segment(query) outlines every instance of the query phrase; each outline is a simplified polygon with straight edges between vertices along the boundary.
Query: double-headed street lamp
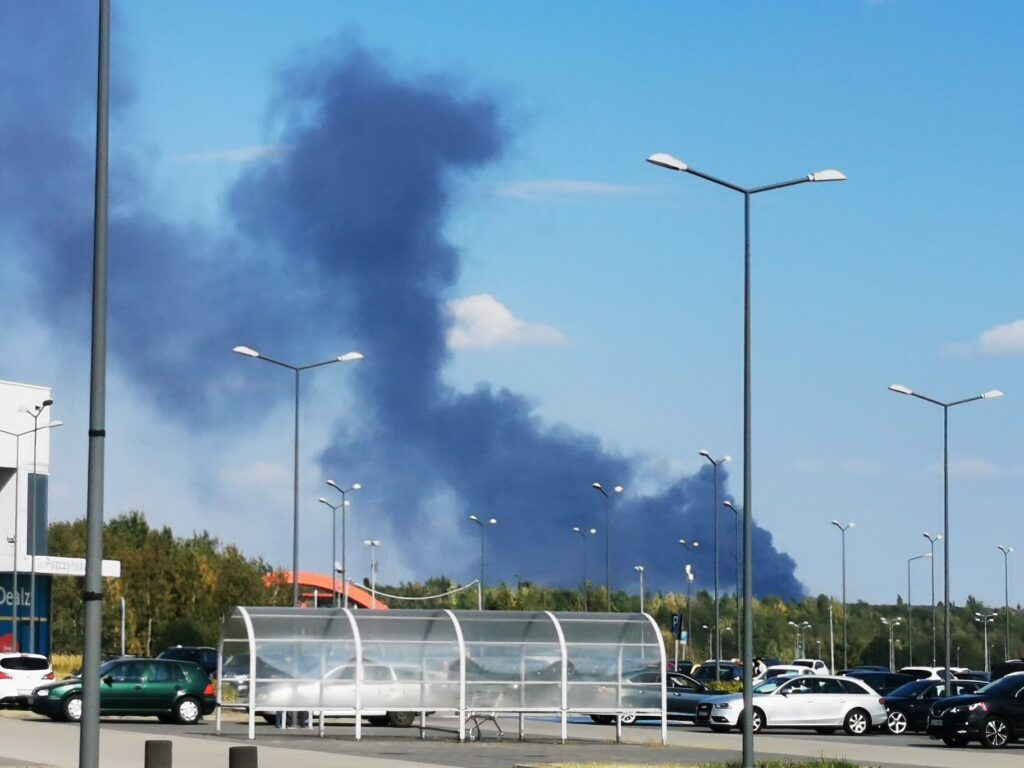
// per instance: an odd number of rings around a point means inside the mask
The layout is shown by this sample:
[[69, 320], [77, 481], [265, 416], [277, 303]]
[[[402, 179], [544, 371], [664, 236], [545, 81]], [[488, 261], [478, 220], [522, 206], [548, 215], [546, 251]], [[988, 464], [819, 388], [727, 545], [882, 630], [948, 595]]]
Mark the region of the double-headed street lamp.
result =
[[[478, 610], [483, 610], [483, 593], [485, 577], [485, 537], [486, 529], [485, 521], [474, 514], [468, 516], [468, 519], [480, 527], [480, 577], [478, 587]], [[486, 523], [490, 525], [497, 525], [497, 518], [489, 518]]]
[[571, 531], [581, 537], [582, 563], [582, 584], [583, 608], [584, 612], [588, 612], [588, 595], [587, 572], [587, 550], [586, 539], [587, 535], [593, 536], [597, 534], [596, 528], [584, 529], [576, 525]]
[[794, 659], [803, 657], [805, 655], [804, 646], [804, 631], [813, 627], [809, 621], [797, 622], [791, 620], [786, 623], [794, 628], [795, 632], [795, 652]]
[[47, 398], [41, 403], [26, 409], [33, 419], [33, 464], [31, 489], [32, 502], [29, 512], [27, 543], [31, 549], [30, 601], [29, 606], [29, 644], [30, 652], [36, 653], [36, 619], [35, 615], [36, 597], [35, 583], [36, 571], [36, 554], [38, 547], [37, 510], [39, 491], [38, 460], [37, 447], [38, 443], [39, 419], [44, 409], [53, 405], [53, 399]]
[[292, 563], [293, 607], [299, 606], [299, 494], [299, 417], [300, 395], [300, 372], [335, 363], [345, 363], [363, 359], [363, 354], [353, 351], [325, 361], [299, 366], [294, 365], [270, 358], [247, 346], [235, 346], [232, 351], [241, 355], [261, 360], [294, 371], [294, 433], [293, 456], [293, 522]]
[[371, 540], [363, 540], [363, 544], [370, 548], [370, 575], [371, 597], [371, 608], [376, 610], [376, 579], [378, 562], [376, 558], [376, 549], [381, 546], [381, 540]]
[[944, 570], [944, 641], [945, 645], [944, 674], [945, 689], [950, 691], [951, 669], [951, 619], [949, 606], [950, 602], [950, 578], [949, 503], [948, 483], [949, 475], [948, 450], [948, 416], [950, 408], [975, 401], [998, 398], [1003, 396], [1003, 391], [991, 390], [982, 394], [947, 403], [934, 399], [913, 391], [904, 385], [889, 385], [888, 389], [896, 393], [914, 397], [941, 407], [943, 411], [943, 468], [944, 490], [943, 506]]
[[643, 565], [635, 565], [633, 569], [639, 575], [640, 595], [640, 612], [644, 614], [644, 577], [645, 569]]
[[[697, 170], [672, 155], [657, 153], [646, 158], [649, 163], [669, 170], [688, 173], [741, 194], [744, 201], [744, 363], [744, 418], [743, 463], [744, 573], [743, 658], [744, 711], [751, 712], [753, 707], [752, 688], [753, 646], [752, 597], [752, 478], [751, 449], [752, 445], [751, 400], [751, 282], [750, 203], [753, 195], [810, 182], [842, 181], [847, 177], [839, 171], [831, 169], [818, 172], [793, 180], [750, 188], [740, 186]], [[753, 735], [751, 717], [743, 720], [742, 732], [743, 736], [742, 762], [743, 768], [754, 768]]]
[[[611, 612], [611, 550], [610, 546], [611, 534], [611, 507], [612, 497], [599, 482], [594, 482], [591, 487], [604, 496], [605, 500], [606, 514], [606, 529], [605, 533], [606, 543], [606, 608], [607, 612]], [[622, 493], [624, 489], [622, 485], [617, 485], [611, 490], [617, 495]]]
[[[349, 583], [347, 571], [347, 545], [346, 524], [347, 510], [350, 503], [347, 499], [347, 493], [362, 490], [362, 484], [354, 482], [350, 488], [341, 488], [333, 479], [327, 479], [326, 484], [342, 494], [342, 503], [337, 507], [330, 506], [335, 510], [340, 508], [342, 512], [342, 553], [341, 568], [343, 599], [343, 607], [347, 609], [349, 605]], [[332, 554], [332, 563], [334, 562]], [[335, 588], [335, 596], [337, 591]]]
[[[36, 422], [32, 429], [20, 432], [16, 432], [0, 429], [0, 433], [15, 438], [15, 475], [14, 506], [15, 510], [13, 534], [10, 541], [13, 547], [12, 591], [14, 592], [12, 610], [12, 651], [21, 651], [19, 631], [19, 619], [20, 597], [18, 585], [18, 525], [19, 521], [18, 508], [20, 497], [20, 439], [27, 434], [37, 434], [39, 430], [56, 428], [63, 425], [63, 421], [55, 420], [41, 426]], [[30, 651], [34, 652], [34, 636], [32, 628], [34, 615], [35, 596], [34, 585], [30, 583]], [[26, 526], [30, 527], [32, 522], [27, 515]], [[27, 541], [34, 541], [34, 531], [33, 536], [27, 537]], [[52, 400], [43, 403], [53, 403]], [[33, 507], [35, 501], [33, 492]]]
[[[742, 636], [743, 617], [742, 601], [741, 578], [741, 560], [740, 545], [741, 543], [739, 529], [740, 522], [742, 515], [742, 510], [733, 504], [731, 500], [726, 499], [722, 504], [734, 513], [735, 564], [736, 578], [735, 596], [737, 603], [737, 645], [739, 646]], [[738, 655], [742, 655], [741, 648]]]
[[692, 586], [695, 579], [695, 575], [692, 564], [687, 563], [684, 568], [687, 579], [687, 651], [689, 657], [692, 646], [693, 640], [692, 619]]
[[845, 536], [847, 531], [855, 526], [854, 522], [843, 524], [836, 520], [831, 520], [832, 525], [841, 531], [842, 565], [842, 596], [843, 618], [843, 664], [844, 668], [848, 667], [848, 661], [847, 657], [848, 649], [847, 638], [846, 575], [846, 553]]
[[912, 610], [911, 581], [911, 563], [917, 560], [932, 557], [931, 552], [909, 558], [907, 562], [907, 584], [908, 588], [907, 597], [908, 629], [908, 666], [913, 666], [913, 644], [912, 621]]
[[881, 617], [881, 622], [888, 627], [889, 637], [889, 667], [890, 671], [894, 671], [896, 667], [895, 664], [895, 656], [894, 633], [895, 628], [901, 624], [901, 619], [893, 619]]
[[984, 659], [984, 672], [990, 672], [988, 636], [988, 625], [994, 622], [999, 614], [995, 612], [988, 614], [983, 614], [975, 612], [974, 617], [974, 621], [981, 623], [983, 627]]
[[[717, 472], [719, 465], [731, 461], [731, 457], [727, 455], [717, 460], [713, 458], [707, 450], [701, 450], [698, 455], [704, 457], [713, 467], [712, 519], [714, 528], [714, 608], [716, 635], [715, 658], [720, 660], [722, 656], [722, 648], [720, 622], [719, 580], [719, 530], [718, 519], [719, 511], [717, 489], [718, 489]], [[720, 668], [716, 663], [716, 682], [720, 681]]]
[[923, 536], [930, 542], [931, 568], [931, 602], [932, 624], [932, 666], [937, 666], [937, 632], [936, 611], [935, 588], [935, 567], [934, 544], [943, 538], [941, 534], [932, 535], [928, 532], [923, 532]]
[[1013, 547], [1001, 545], [997, 545], [997, 549], [1004, 555], [1004, 603], [1005, 625], [1005, 641], [1004, 660], [1010, 660], [1010, 616], [1008, 590], [1008, 555], [1014, 551]]

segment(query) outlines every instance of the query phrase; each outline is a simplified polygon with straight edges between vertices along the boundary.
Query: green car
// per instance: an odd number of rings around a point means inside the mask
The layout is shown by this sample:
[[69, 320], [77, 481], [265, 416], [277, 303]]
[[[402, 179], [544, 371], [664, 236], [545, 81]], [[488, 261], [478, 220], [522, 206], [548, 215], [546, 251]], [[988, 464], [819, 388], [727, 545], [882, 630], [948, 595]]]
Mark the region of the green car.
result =
[[[193, 724], [214, 711], [216, 705], [214, 685], [205, 671], [194, 662], [159, 659], [136, 659], [122, 658], [106, 662], [100, 668], [100, 715], [154, 715], [163, 722], [175, 722], [185, 725]], [[63, 680], [34, 688], [29, 699], [29, 708], [34, 712], [58, 720], [77, 722], [82, 718], [82, 685], [80, 677]]]

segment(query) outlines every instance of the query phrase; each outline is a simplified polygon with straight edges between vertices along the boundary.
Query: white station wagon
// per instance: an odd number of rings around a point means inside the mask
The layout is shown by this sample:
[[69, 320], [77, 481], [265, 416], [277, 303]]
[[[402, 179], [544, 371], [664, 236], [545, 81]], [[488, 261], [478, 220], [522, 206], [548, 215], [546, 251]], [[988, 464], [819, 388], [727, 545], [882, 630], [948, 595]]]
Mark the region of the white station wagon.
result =
[[[874, 728], [885, 724], [887, 714], [880, 695], [858, 679], [832, 676], [805, 675], [793, 678], [772, 678], [753, 688], [752, 730], [756, 733], [767, 727], [812, 728], [820, 733], [831, 733], [842, 727], [850, 735], [864, 735]], [[695, 723], [709, 726], [712, 731], [727, 731], [740, 726], [743, 713], [743, 694], [731, 694], [707, 698], [698, 705]]]

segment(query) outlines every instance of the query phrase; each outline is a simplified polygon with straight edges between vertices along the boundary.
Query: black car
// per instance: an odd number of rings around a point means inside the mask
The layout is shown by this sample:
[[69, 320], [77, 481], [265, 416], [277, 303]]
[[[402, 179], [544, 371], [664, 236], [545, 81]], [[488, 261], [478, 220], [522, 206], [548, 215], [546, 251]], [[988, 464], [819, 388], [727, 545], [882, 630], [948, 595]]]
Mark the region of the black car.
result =
[[200, 665], [208, 675], [215, 676], [217, 671], [217, 649], [210, 647], [176, 645], [168, 648], [158, 654], [157, 658], [194, 662]]
[[844, 676], [856, 678], [864, 682], [881, 695], [886, 696], [900, 687], [916, 679], [906, 674], [875, 670], [867, 668], [857, 668], [844, 671]]
[[697, 666], [691, 673], [693, 679], [704, 683], [711, 682], [716, 680], [716, 666], [718, 670], [718, 679], [723, 682], [742, 681], [743, 677], [743, 671], [741, 666], [732, 662], [717, 662], [711, 661]]
[[973, 694], [942, 699], [933, 704], [929, 714], [928, 733], [932, 738], [940, 738], [947, 746], [963, 746], [972, 740], [979, 740], [984, 748], [998, 748], [1024, 736], [1024, 673], [1014, 673], [983, 687]]
[[[704, 684], [684, 674], [668, 672], [666, 679], [666, 706], [668, 719], [694, 721], [698, 702], [716, 693]], [[652, 684], [659, 684], [662, 679], [658, 670], [644, 670], [624, 674], [625, 683], [648, 684], [648, 688], [623, 695], [623, 706], [647, 709], [661, 709], [660, 688], [654, 688]], [[658, 716], [628, 713], [620, 715], [622, 724], [631, 724], [639, 718], [653, 718]], [[614, 722], [616, 716], [604, 714], [591, 714], [591, 718], [595, 723], [606, 724]]]
[[[914, 680], [899, 687], [884, 696], [883, 701], [888, 713], [886, 724], [889, 733], [901, 734], [908, 730], [915, 731], [925, 731], [928, 726], [929, 712], [937, 700], [946, 696], [944, 681]], [[980, 681], [959, 679], [951, 681], [952, 696], [959, 696], [974, 693], [986, 684]]]

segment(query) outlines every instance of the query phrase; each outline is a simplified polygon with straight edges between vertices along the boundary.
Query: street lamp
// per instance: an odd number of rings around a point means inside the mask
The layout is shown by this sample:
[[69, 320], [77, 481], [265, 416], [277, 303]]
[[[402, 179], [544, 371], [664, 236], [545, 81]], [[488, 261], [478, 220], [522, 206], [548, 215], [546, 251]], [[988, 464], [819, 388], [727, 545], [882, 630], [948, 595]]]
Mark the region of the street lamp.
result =
[[889, 663], [890, 671], [895, 671], [894, 629], [902, 623], [899, 619], [892, 619], [881, 617], [881, 622], [888, 627], [889, 635]]
[[935, 567], [934, 546], [935, 542], [943, 538], [941, 534], [933, 535], [925, 531], [922, 535], [929, 541], [931, 549], [931, 600], [932, 622], [932, 666], [937, 666], [937, 631], [936, 612], [935, 589]]
[[377, 562], [375, 554], [377, 548], [381, 546], [381, 540], [363, 540], [363, 544], [370, 548], [370, 571], [371, 593], [371, 608], [376, 610], [376, 588]]
[[[707, 631], [708, 635], [708, 659], [713, 659], [713, 649], [712, 645], [713, 637], [713, 632], [711, 628], [706, 624], [702, 624], [701, 628]], [[717, 665], [717, 659], [716, 661], [716, 667]]]
[[[475, 515], [471, 515], [467, 518], [476, 524], [480, 527], [480, 577], [478, 587], [478, 610], [483, 610], [483, 592], [485, 576], [485, 537], [486, 527], [484, 521], [479, 518]], [[494, 518], [491, 518], [486, 522], [491, 525], [496, 525], [498, 521]]]
[[945, 690], [950, 690], [951, 672], [951, 619], [949, 606], [950, 600], [950, 577], [949, 504], [948, 429], [948, 419], [949, 409], [955, 406], [977, 401], [1002, 397], [1004, 393], [996, 389], [971, 397], [947, 403], [920, 394], [902, 385], [891, 385], [887, 388], [895, 393], [914, 397], [941, 407], [943, 411], [944, 444], [943, 449], [944, 507], [943, 523], [944, 595], [944, 642], [945, 646], [944, 673]]
[[299, 436], [300, 372], [335, 363], [345, 363], [363, 359], [362, 353], [353, 351], [325, 361], [301, 366], [297, 366], [270, 358], [247, 346], [235, 346], [232, 351], [241, 355], [261, 360], [294, 371], [294, 433], [293, 456], [293, 505], [292, 562], [293, 608], [299, 605], [299, 496]]
[[692, 586], [695, 579], [695, 575], [691, 564], [686, 564], [684, 569], [687, 577], [687, 646], [688, 656], [693, 641], [692, 624]]
[[588, 534], [592, 536], [597, 534], [596, 528], [584, 529], [577, 526], [572, 528], [572, 532], [581, 536], [582, 564], [582, 584], [583, 606], [584, 612], [588, 612], [588, 595], [587, 572], [587, 556], [586, 537]]
[[801, 658], [805, 656], [805, 649], [804, 636], [805, 630], [811, 628], [812, 624], [806, 620], [801, 622], [788, 621], [787, 623], [794, 628], [796, 645], [794, 658]]
[[[19, 631], [19, 618], [20, 596], [18, 585], [18, 539], [19, 525], [18, 505], [20, 498], [20, 438], [29, 434], [36, 434], [39, 430], [56, 428], [63, 425], [63, 421], [55, 420], [41, 426], [36, 425], [31, 429], [20, 432], [16, 432], [0, 429], [0, 433], [15, 438], [15, 510], [13, 536], [8, 540], [13, 546], [12, 590], [14, 594], [12, 610], [12, 651], [21, 651]], [[35, 598], [34, 586], [30, 581], [30, 612], [29, 616], [30, 624], [30, 650], [34, 650], [33, 636], [31, 627], [33, 623]], [[27, 515], [26, 522], [26, 527], [30, 527], [31, 523]]]
[[[743, 592], [744, 607], [743, 626], [743, 667], [744, 711], [751, 712], [753, 707], [752, 686], [753, 651], [752, 590], [752, 496], [751, 453], [752, 432], [751, 425], [751, 292], [750, 205], [752, 195], [810, 182], [842, 181], [847, 177], [839, 171], [831, 169], [809, 174], [798, 179], [750, 188], [746, 188], [698, 171], [679, 159], [664, 153], [657, 153], [646, 158], [649, 163], [672, 171], [685, 172], [742, 194], [744, 202], [744, 410], [743, 480], [744, 545]], [[742, 764], [744, 768], [754, 768], [753, 735], [751, 717], [743, 720], [742, 735]]]
[[997, 548], [1004, 556], [1004, 596], [1005, 632], [1005, 641], [1004, 660], [1010, 660], [1010, 616], [1008, 592], [1008, 555], [1014, 551], [1013, 547], [998, 545]]
[[639, 574], [640, 592], [640, 612], [644, 614], [644, 575], [645, 569], [643, 565], [634, 565], [634, 571]]
[[338, 603], [337, 596], [337, 574], [340, 569], [344, 577], [344, 570], [337, 567], [336, 550], [337, 537], [336, 530], [337, 517], [336, 513], [339, 508], [343, 508], [348, 502], [344, 500], [340, 503], [336, 505], [330, 503], [327, 499], [320, 497], [318, 501], [327, 506], [332, 510], [332, 552], [331, 561], [332, 565], [331, 569], [332, 575], [332, 607], [336, 608]]
[[[718, 487], [717, 478], [718, 465], [731, 461], [731, 457], [727, 455], [717, 460], [713, 458], [707, 450], [701, 450], [698, 455], [704, 457], [713, 467], [712, 517], [714, 529], [714, 608], [716, 635], [716, 659], [721, 659], [722, 655], [720, 620], [719, 579], [719, 533], [718, 516], [719, 512], [717, 491]], [[720, 669], [716, 664], [716, 682], [720, 682]]]
[[845, 535], [847, 530], [855, 527], [855, 522], [850, 522], [845, 525], [836, 520], [832, 520], [832, 525], [839, 529], [841, 533], [842, 545], [842, 595], [843, 617], [843, 664], [844, 668], [848, 667], [848, 661], [847, 657], [848, 649], [847, 639], [846, 576], [846, 554]]
[[[361, 490], [362, 486], [359, 482], [355, 483], [349, 488], [343, 490], [334, 480], [328, 479], [326, 484], [342, 494], [342, 503], [339, 505], [342, 511], [342, 555], [341, 568], [343, 599], [343, 607], [347, 609], [349, 606], [349, 582], [347, 574], [347, 548], [346, 525], [347, 510], [350, 503], [347, 499], [347, 494], [351, 492]], [[336, 509], [339, 507], [331, 507]]]
[[989, 614], [982, 614], [975, 611], [974, 620], [982, 624], [983, 628], [984, 658], [984, 672], [990, 672], [988, 638], [988, 625], [994, 622], [998, 615], [996, 612]]
[[933, 557], [930, 552], [907, 559], [907, 584], [908, 588], [907, 599], [908, 627], [908, 666], [913, 666], [913, 644], [912, 621], [911, 571], [911, 563], [920, 559]]
[[[606, 542], [606, 607], [607, 612], [611, 612], [611, 551], [610, 547], [611, 533], [611, 505], [612, 497], [599, 482], [594, 482], [591, 486], [605, 497], [606, 517], [606, 530], [605, 534]], [[613, 494], [621, 494], [624, 490], [623, 486], [617, 484], [613, 489]]]
[[44, 409], [53, 405], [53, 399], [47, 398], [42, 403], [26, 409], [33, 419], [33, 464], [31, 489], [32, 503], [29, 511], [28, 530], [26, 542], [31, 548], [30, 600], [29, 605], [29, 644], [30, 652], [36, 653], [36, 620], [35, 616], [36, 596], [35, 584], [36, 570], [36, 554], [38, 547], [37, 510], [39, 487], [37, 445], [38, 443], [39, 419]]
[[[742, 515], [742, 510], [735, 506], [729, 499], [723, 501], [723, 505], [731, 510], [734, 514], [735, 565], [736, 573], [736, 579], [735, 596], [737, 603], [737, 645], [739, 646], [742, 635], [742, 617], [743, 615], [741, 593], [741, 566], [740, 539], [739, 526]], [[738, 647], [738, 655], [742, 657], [742, 649]]]

